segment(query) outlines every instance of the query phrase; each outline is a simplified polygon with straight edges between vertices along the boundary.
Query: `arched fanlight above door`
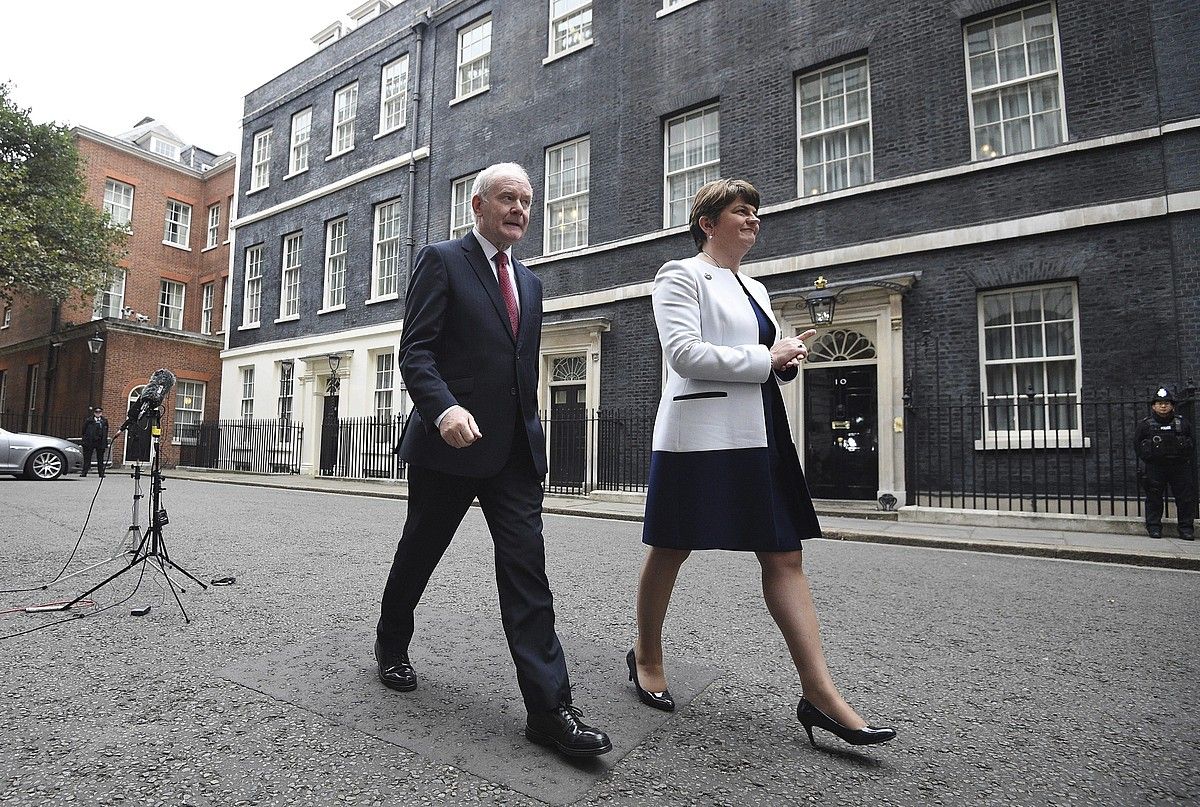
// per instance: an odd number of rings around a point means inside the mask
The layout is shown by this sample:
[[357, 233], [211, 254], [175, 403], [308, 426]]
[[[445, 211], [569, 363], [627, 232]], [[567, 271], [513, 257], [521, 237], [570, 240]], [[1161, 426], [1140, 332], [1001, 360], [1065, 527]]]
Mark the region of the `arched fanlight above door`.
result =
[[807, 361], [813, 363], [870, 359], [877, 357], [875, 347], [869, 338], [858, 332], [846, 329], [836, 329], [823, 335], [812, 344]]

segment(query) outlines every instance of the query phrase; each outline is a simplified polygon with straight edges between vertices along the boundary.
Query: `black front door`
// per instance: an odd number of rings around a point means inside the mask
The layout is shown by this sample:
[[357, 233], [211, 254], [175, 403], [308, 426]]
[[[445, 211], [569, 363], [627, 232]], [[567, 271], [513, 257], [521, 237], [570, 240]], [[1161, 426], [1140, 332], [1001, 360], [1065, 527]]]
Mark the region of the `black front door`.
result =
[[561, 488], [582, 488], [585, 474], [585, 438], [586, 416], [585, 384], [556, 386], [550, 388], [552, 397], [549, 442], [549, 476], [551, 485]]
[[804, 376], [806, 461], [804, 467], [809, 487], [815, 498], [874, 500], [878, 487], [877, 381], [875, 365], [870, 366], [814, 368], [807, 369]]
[[335, 394], [327, 394], [324, 398], [324, 405], [322, 421], [320, 449], [320, 473], [324, 475], [333, 475], [337, 463], [339, 430], [338, 413], [339, 396]]

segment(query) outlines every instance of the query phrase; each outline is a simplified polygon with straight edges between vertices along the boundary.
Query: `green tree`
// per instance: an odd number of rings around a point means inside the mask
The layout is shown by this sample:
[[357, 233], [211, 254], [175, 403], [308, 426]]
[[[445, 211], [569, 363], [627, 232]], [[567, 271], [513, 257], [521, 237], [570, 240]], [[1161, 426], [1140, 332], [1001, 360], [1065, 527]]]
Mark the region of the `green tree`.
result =
[[85, 201], [86, 184], [80, 170], [80, 157], [73, 138], [65, 126], [33, 123], [28, 111], [15, 106], [7, 84], [0, 83], [0, 299], [10, 303], [16, 294], [29, 294], [62, 302], [75, 291], [87, 300], [107, 284], [110, 272], [124, 254], [125, 230], [110, 225], [107, 214]]

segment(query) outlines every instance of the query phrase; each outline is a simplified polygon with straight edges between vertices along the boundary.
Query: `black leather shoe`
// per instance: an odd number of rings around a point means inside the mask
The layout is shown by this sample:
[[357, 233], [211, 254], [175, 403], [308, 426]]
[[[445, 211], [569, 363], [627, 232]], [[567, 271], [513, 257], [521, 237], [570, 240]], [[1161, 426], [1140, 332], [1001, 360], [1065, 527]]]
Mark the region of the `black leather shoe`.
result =
[[633, 682], [638, 696], [642, 703], [648, 706], [668, 712], [673, 712], [675, 708], [675, 702], [667, 689], [660, 692], [651, 692], [643, 689], [637, 676], [635, 650], [631, 649], [627, 655], [627, 663], [629, 670], [629, 680]]
[[569, 704], [561, 704], [556, 708], [542, 712], [528, 714], [525, 736], [533, 743], [554, 748], [560, 753], [572, 757], [587, 757], [605, 754], [612, 749], [611, 741], [605, 732], [587, 725], [581, 721], [582, 711]]
[[415, 690], [417, 686], [417, 677], [406, 652], [395, 656], [388, 656], [384, 651], [380, 642], [376, 640], [374, 647], [374, 652], [378, 667], [379, 680], [386, 686], [395, 690], [405, 692]]
[[1147, 530], [1148, 536], [1152, 539], [1162, 539], [1162, 533], [1161, 529], [1150, 528]]
[[812, 745], [816, 747], [812, 729], [815, 726], [829, 731], [852, 745], [870, 745], [886, 742], [896, 737], [897, 732], [892, 727], [879, 727], [867, 726], [861, 729], [850, 729], [819, 710], [803, 697], [797, 706], [797, 717], [804, 727]]
[[1179, 539], [1187, 541], [1195, 541], [1194, 530], [1181, 530], [1179, 534]]

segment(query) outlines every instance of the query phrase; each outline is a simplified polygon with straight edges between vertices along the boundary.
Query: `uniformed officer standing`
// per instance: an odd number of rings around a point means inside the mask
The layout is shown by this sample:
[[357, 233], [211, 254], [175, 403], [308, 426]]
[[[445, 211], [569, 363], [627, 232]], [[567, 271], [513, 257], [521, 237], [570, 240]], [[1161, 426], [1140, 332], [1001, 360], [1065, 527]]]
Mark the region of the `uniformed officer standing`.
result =
[[1135, 438], [1137, 455], [1145, 464], [1143, 479], [1146, 491], [1145, 520], [1148, 535], [1152, 538], [1162, 538], [1162, 514], [1168, 485], [1176, 503], [1180, 539], [1193, 540], [1197, 504], [1195, 479], [1192, 468], [1192, 460], [1195, 446], [1192, 428], [1175, 410], [1175, 398], [1166, 387], [1157, 390], [1151, 401], [1152, 414], [1139, 422]]

